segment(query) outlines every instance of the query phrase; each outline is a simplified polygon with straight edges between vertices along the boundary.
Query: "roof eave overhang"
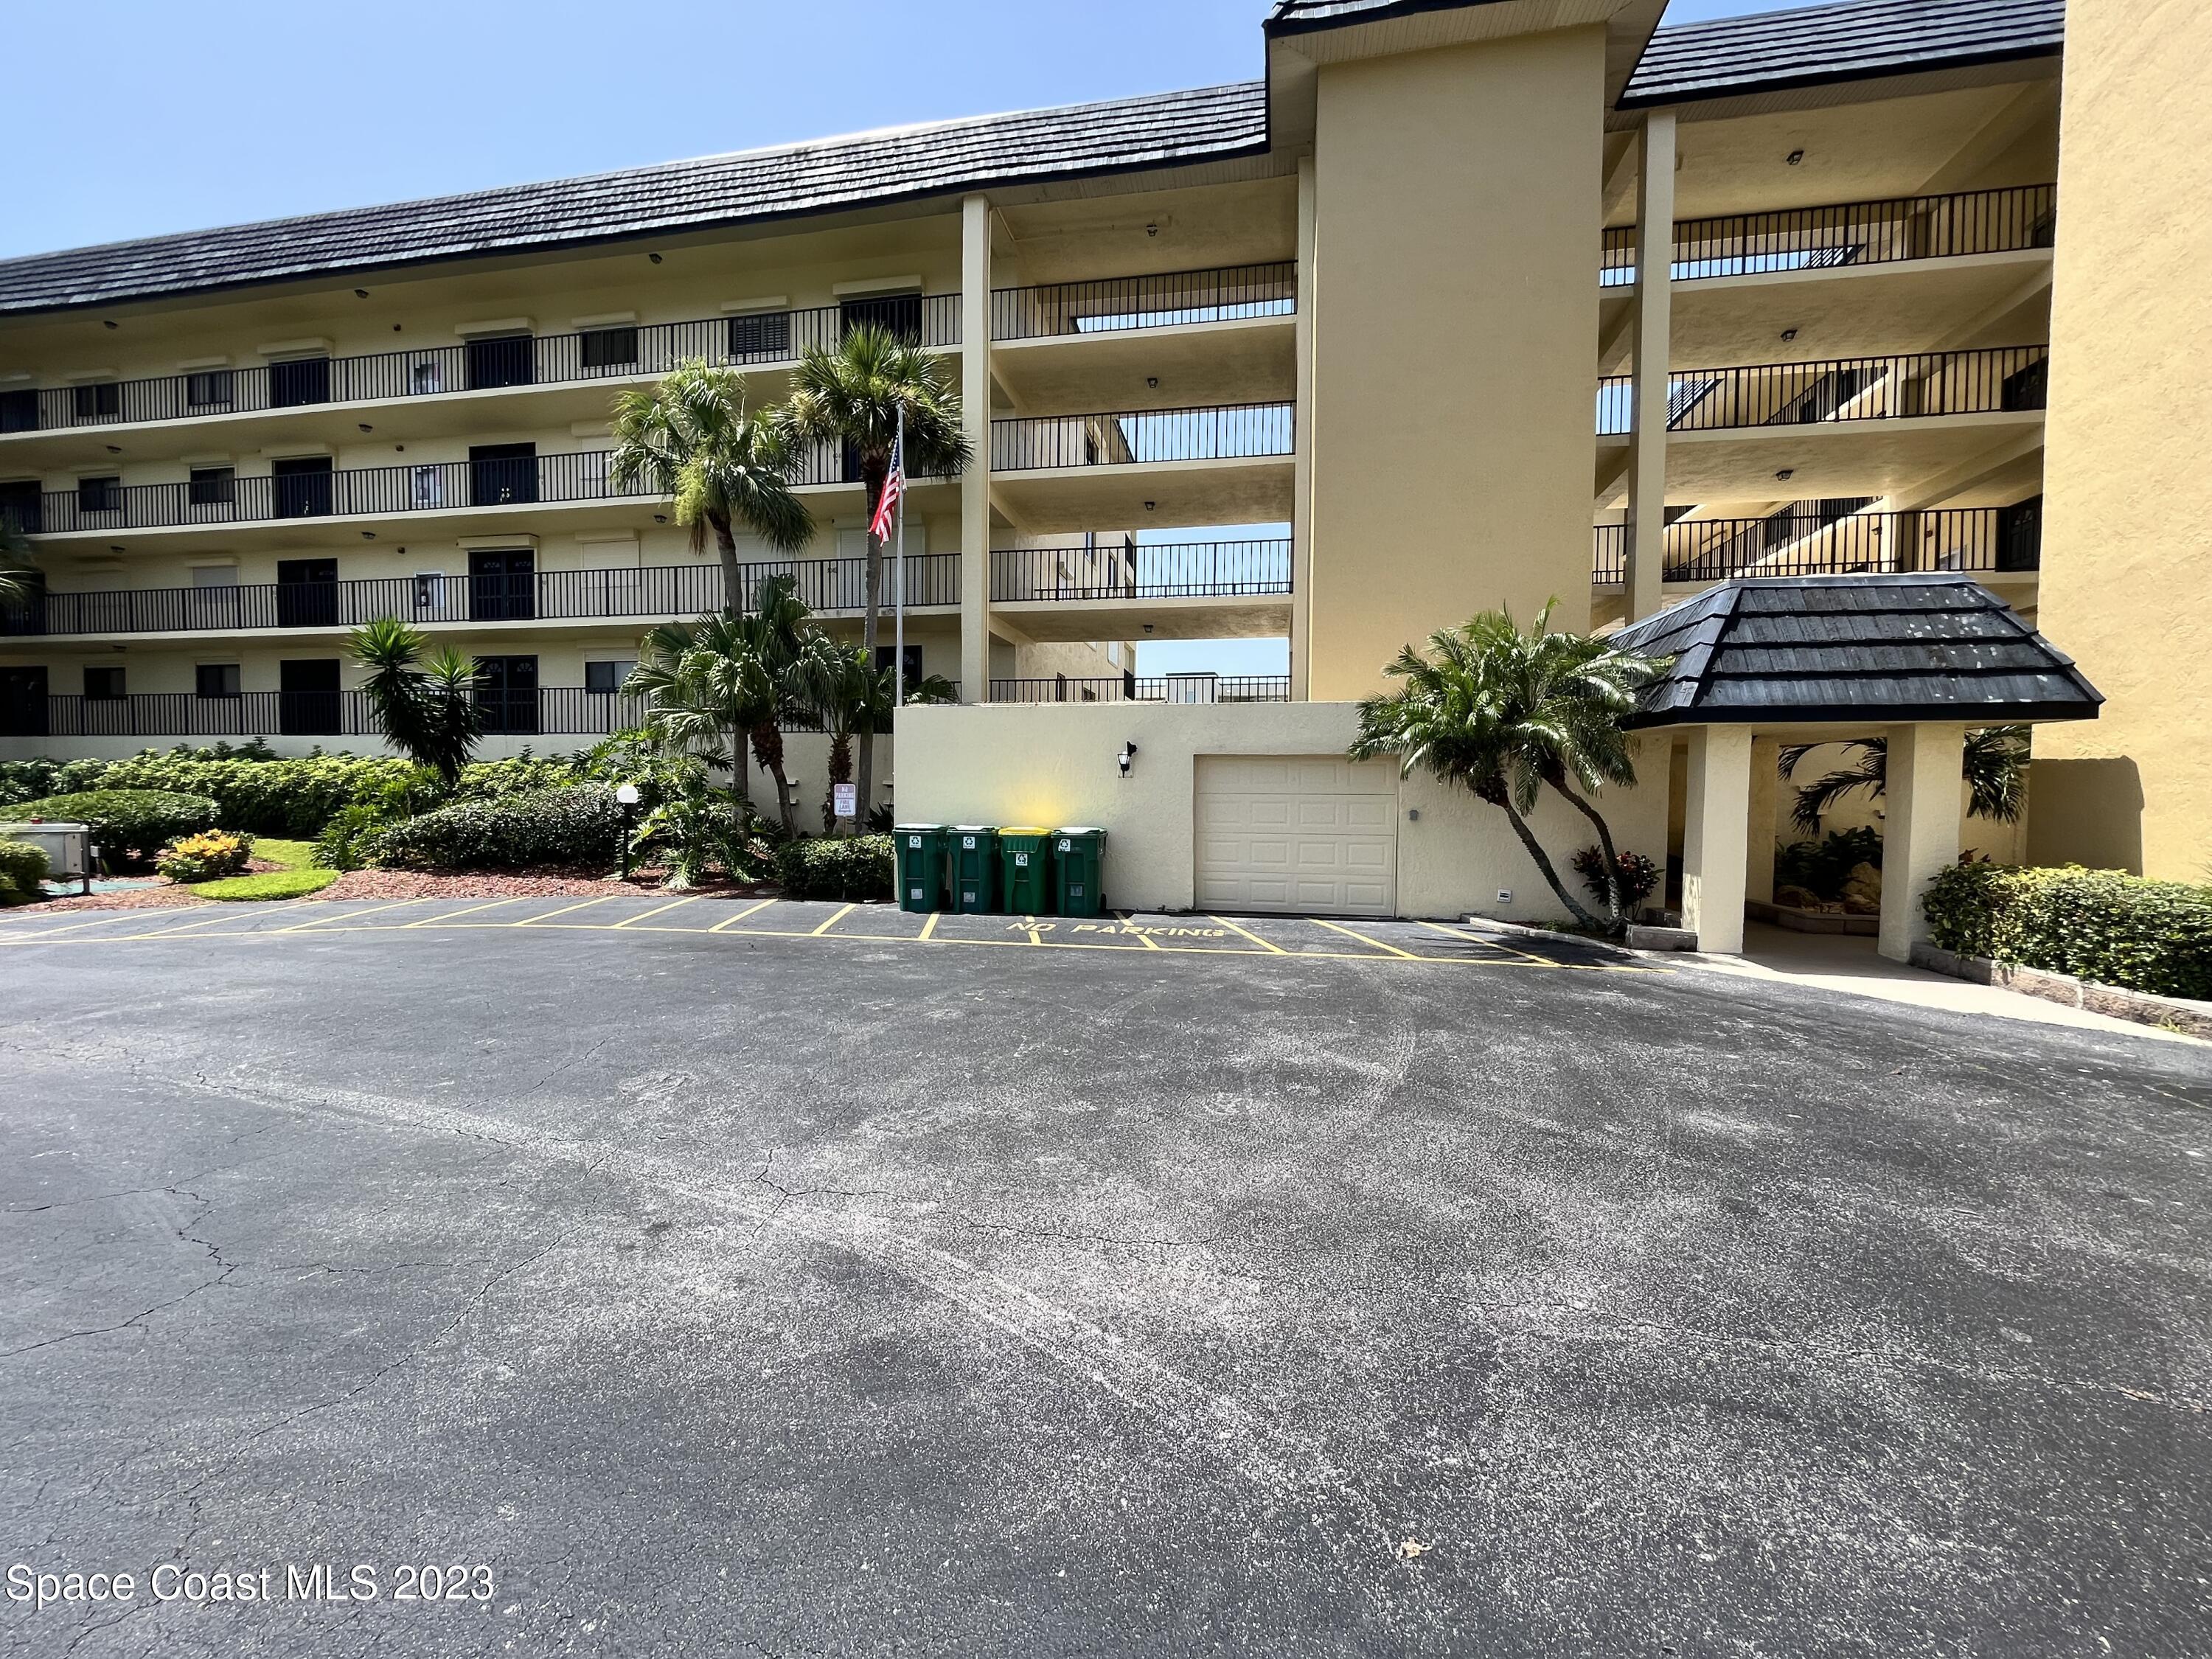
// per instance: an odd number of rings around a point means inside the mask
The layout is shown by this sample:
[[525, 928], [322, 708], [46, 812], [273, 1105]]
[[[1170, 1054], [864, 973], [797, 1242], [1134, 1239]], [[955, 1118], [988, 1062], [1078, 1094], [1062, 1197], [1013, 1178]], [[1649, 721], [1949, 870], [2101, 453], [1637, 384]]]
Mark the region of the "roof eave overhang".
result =
[[2055, 78], [2061, 73], [2063, 52], [2057, 45], [2039, 45], [2032, 48], [1966, 55], [1923, 65], [1911, 64], [1730, 82], [1689, 91], [1630, 94], [1625, 92], [1612, 105], [1615, 126], [1632, 125], [1632, 117], [1650, 109], [1671, 108], [1684, 120], [1722, 119], [1784, 109], [1875, 101], [2013, 81]]
[[1830, 727], [1861, 730], [1898, 724], [1938, 723], [1978, 726], [2073, 721], [2098, 719], [2102, 696], [2091, 700], [2060, 703], [1966, 705], [1936, 703], [1872, 706], [1843, 710], [1829, 705], [1804, 708], [1777, 707], [1704, 708], [1695, 708], [1637, 714], [1624, 720], [1623, 726], [1632, 731], [1713, 726], [1755, 726], [1769, 728]]

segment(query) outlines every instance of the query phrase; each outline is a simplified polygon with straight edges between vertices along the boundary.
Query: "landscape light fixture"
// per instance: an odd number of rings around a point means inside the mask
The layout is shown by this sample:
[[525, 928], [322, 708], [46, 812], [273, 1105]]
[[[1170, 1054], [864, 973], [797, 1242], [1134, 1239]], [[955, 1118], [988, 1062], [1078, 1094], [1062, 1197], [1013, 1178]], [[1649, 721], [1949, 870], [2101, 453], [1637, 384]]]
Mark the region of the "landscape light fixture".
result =
[[1116, 756], [1116, 762], [1120, 775], [1125, 778], [1131, 773], [1133, 758], [1138, 751], [1133, 741], [1126, 741]]
[[640, 799], [640, 792], [634, 782], [625, 781], [617, 786], [615, 796], [623, 811], [623, 828], [620, 853], [620, 878], [625, 881], [629, 879], [631, 872], [631, 830], [635, 809]]

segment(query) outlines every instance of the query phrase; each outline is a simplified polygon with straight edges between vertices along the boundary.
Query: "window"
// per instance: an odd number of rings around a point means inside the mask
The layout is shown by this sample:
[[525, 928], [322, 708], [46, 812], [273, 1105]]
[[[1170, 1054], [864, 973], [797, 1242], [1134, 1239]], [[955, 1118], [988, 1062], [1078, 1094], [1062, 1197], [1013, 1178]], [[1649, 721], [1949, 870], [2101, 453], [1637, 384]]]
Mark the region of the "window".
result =
[[234, 588], [239, 583], [236, 566], [229, 565], [194, 566], [191, 569], [192, 586], [197, 589]]
[[0, 392], [0, 432], [9, 432], [35, 430], [40, 427], [40, 398], [36, 389], [25, 388]]
[[192, 372], [186, 376], [186, 404], [195, 409], [230, 404], [233, 401], [234, 376], [230, 369]]
[[410, 391], [415, 395], [434, 395], [442, 392], [444, 377], [441, 365], [436, 361], [415, 362], [410, 370]]
[[728, 319], [728, 351], [732, 359], [750, 357], [779, 359], [790, 356], [790, 313], [778, 311], [741, 314]]
[[115, 511], [120, 507], [120, 477], [111, 476], [80, 477], [77, 486], [77, 505], [80, 513], [97, 513]]
[[586, 692], [611, 696], [619, 692], [623, 683], [635, 666], [635, 659], [586, 662], [585, 668]]
[[193, 506], [227, 505], [234, 503], [235, 496], [234, 468], [227, 467], [193, 468], [189, 474], [188, 501]]
[[412, 501], [415, 507], [419, 508], [440, 507], [443, 499], [442, 474], [440, 467], [434, 464], [416, 465], [412, 471]]
[[420, 573], [414, 577], [414, 604], [417, 613], [438, 612], [443, 611], [445, 604], [445, 580], [443, 573]]
[[[921, 644], [908, 643], [904, 647], [902, 682], [910, 690], [923, 678], [923, 652]], [[876, 652], [876, 667], [879, 673], [889, 670], [893, 665], [895, 648], [890, 646], [878, 646]]]
[[638, 330], [632, 325], [586, 331], [580, 336], [582, 368], [588, 369], [602, 369], [636, 364], [638, 358]]
[[73, 390], [73, 412], [76, 419], [83, 420], [112, 417], [119, 414], [119, 382], [110, 381], [76, 386]]
[[200, 664], [196, 666], [196, 696], [202, 699], [237, 698], [241, 696], [240, 667], [236, 663]]
[[120, 666], [87, 666], [83, 671], [84, 696], [91, 700], [123, 700], [125, 696], [125, 670]]

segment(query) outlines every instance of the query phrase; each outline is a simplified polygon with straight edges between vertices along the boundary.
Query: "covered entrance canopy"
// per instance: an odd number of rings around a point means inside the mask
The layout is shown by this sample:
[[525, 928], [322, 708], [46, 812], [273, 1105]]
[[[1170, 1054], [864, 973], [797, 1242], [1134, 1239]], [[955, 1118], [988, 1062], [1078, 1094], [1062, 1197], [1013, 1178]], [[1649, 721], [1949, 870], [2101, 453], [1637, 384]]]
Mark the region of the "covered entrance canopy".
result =
[[[1929, 880], [1960, 855], [1961, 744], [1969, 726], [2094, 718], [2103, 698], [2071, 663], [1988, 589], [1961, 574], [1917, 573], [1741, 579], [1722, 584], [1613, 635], [1620, 647], [1674, 659], [1668, 670], [1644, 690], [1632, 727], [1682, 729], [1688, 739], [1682, 918], [1706, 951], [1741, 951], [1746, 898], [1771, 896], [1772, 848], [1748, 831], [1759, 800], [1771, 824], [1776, 744], [1885, 735], [1888, 750], [1880, 950], [1901, 961], [1926, 932], [1920, 903]], [[1764, 768], [1753, 765], [1754, 739], [1759, 739]]]

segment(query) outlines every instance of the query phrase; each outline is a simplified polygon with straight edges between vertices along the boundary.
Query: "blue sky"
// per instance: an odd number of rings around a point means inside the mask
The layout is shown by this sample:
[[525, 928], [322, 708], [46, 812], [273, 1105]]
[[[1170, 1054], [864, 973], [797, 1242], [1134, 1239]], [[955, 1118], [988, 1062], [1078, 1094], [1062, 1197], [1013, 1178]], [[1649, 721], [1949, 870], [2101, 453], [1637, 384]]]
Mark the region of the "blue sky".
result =
[[[1252, 78], [1261, 73], [1261, 0], [1117, 0], [1110, 6], [1037, 3], [1037, 0], [668, 0], [629, 9], [570, 0], [382, 0], [370, 9], [289, 0], [111, 0], [94, 30], [80, 8], [56, 3], [9, 7], [9, 61], [42, 68], [9, 77], [9, 211], [0, 217], [0, 257], [653, 162], [886, 125]], [[1279, 645], [1146, 646], [1143, 672], [1214, 665], [1235, 672], [1279, 672]], [[1814, 4], [1813, 0], [1672, 0], [1670, 21]]]

